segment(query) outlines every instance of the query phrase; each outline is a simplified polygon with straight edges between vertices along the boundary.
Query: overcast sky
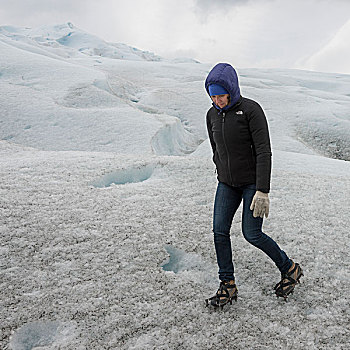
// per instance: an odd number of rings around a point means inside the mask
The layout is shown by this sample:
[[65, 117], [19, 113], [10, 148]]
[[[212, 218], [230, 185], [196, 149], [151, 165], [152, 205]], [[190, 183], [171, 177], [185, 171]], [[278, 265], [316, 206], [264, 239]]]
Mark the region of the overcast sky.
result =
[[311, 69], [323, 71], [350, 73], [350, 0], [202, 0], [15, 0], [0, 0], [0, 25], [8, 25], [36, 27], [42, 25], [71, 22], [76, 26], [107, 41], [120, 42], [167, 57], [191, 57], [207, 63], [228, 62], [237, 67], [266, 67]]

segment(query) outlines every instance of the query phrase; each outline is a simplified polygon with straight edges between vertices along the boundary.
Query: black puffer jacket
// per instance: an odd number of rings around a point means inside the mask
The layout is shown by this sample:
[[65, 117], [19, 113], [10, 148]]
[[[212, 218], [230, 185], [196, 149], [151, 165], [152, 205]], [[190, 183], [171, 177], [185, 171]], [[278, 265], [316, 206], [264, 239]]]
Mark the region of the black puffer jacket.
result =
[[257, 190], [268, 193], [270, 189], [271, 161], [271, 149], [267, 122], [263, 110], [257, 102], [246, 98], [241, 97], [236, 104], [225, 111], [219, 110], [214, 104], [207, 114], [207, 127], [210, 141], [213, 151], [213, 160], [216, 165], [218, 177], [219, 181], [232, 186], [239, 186], [249, 184], [256, 184]]

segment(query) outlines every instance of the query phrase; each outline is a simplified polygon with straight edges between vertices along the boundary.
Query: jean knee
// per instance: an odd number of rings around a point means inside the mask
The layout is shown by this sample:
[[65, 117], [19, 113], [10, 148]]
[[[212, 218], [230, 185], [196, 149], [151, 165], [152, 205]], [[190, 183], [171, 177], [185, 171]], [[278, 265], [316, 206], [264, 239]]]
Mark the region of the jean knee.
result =
[[246, 240], [251, 244], [255, 246], [259, 246], [263, 240], [264, 239], [264, 235], [261, 229], [243, 229], [243, 235]]
[[218, 218], [214, 217], [213, 230], [214, 234], [225, 236], [229, 236], [230, 234], [231, 225], [224, 220], [221, 220], [221, 218]]
[[217, 231], [213, 230], [214, 236], [214, 242], [219, 243], [224, 243], [230, 240], [230, 233], [226, 231]]

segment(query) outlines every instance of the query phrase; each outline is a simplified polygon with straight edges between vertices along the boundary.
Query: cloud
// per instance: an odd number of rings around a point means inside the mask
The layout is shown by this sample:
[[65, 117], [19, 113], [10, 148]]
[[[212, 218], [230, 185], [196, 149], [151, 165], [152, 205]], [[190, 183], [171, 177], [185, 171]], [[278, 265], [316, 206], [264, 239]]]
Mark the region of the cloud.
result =
[[199, 16], [207, 16], [213, 13], [219, 13], [223, 14], [229, 11], [234, 8], [240, 8], [238, 7], [253, 5], [257, 3], [264, 3], [269, 2], [274, 0], [218, 0], [214, 1], [210, 0], [194, 0], [194, 6], [196, 11]]
[[91, 0], [77, 0], [73, 1], [67, 0], [33, 0], [29, 1], [17, 0], [13, 0], [9, 1], [5, 0], [0, 0], [0, 15], [1, 25], [7, 24], [21, 26], [31, 26], [35, 27], [44, 24], [57, 24], [71, 20], [71, 18], [84, 17], [89, 11], [89, 5], [94, 2]]
[[33, 0], [29, 1], [17, 0], [13, 0], [9, 1], [5, 0], [0, 0], [0, 6], [3, 12], [7, 13], [10, 17], [18, 17], [24, 14], [30, 16], [41, 13], [53, 12], [68, 13], [77, 12], [82, 11], [91, 0], [77, 0], [73, 1], [67, 0]]
[[235, 6], [243, 4], [247, 4], [257, 2], [266, 2], [266, 0], [218, 0], [214, 1], [210, 0], [196, 0], [195, 3], [196, 6], [202, 9], [209, 8], [226, 8]]
[[208, 8], [213, 7], [217, 8], [226, 7], [230, 7], [238, 5], [238, 4], [251, 2], [253, 0], [238, 0], [234, 1], [230, 0], [218, 0], [214, 1], [210, 0], [196, 0], [194, 4], [200, 8]]
[[[332, 1], [324, 0], [297, 0], [290, 2], [280, 0], [262, 1], [257, 0], [247, 1], [230, 2], [231, 7], [224, 0], [220, 1], [221, 6], [212, 6], [212, 11], [208, 11], [203, 25], [210, 29], [207, 37], [218, 42], [210, 49], [205, 52], [206, 56], [212, 61], [226, 60], [239, 67], [282, 67], [294, 68], [301, 57], [309, 57], [326, 45], [348, 18], [350, 10], [350, 2], [339, 0]], [[210, 5], [206, 0], [196, 0], [196, 4], [201, 6]]]
[[[0, 0], [0, 4], [5, 4], [2, 6], [8, 10], [10, 10], [17, 12], [22, 10], [22, 12], [26, 11], [26, 13], [51, 12], [79, 13], [84, 12], [89, 9], [90, 5], [96, 2], [93, 0], [32, 0], [28, 1], [18, 0], [13, 0], [9, 1], [5, 0]], [[104, 3], [108, 3], [111, 1], [101, 0], [102, 7]]]

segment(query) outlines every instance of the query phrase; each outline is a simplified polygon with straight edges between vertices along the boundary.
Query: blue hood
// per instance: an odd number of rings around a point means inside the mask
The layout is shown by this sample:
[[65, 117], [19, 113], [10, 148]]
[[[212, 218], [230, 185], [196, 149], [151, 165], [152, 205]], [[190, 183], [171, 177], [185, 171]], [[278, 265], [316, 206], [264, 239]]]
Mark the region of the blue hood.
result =
[[[230, 64], [224, 63], [219, 63], [214, 66], [207, 76], [205, 83], [205, 87], [207, 92], [209, 96], [209, 84], [218, 84], [222, 86], [229, 92], [230, 96], [230, 104], [222, 109], [223, 110], [227, 110], [237, 103], [240, 98], [240, 91], [237, 74], [234, 68]], [[221, 110], [220, 108], [214, 104], [217, 109]]]

